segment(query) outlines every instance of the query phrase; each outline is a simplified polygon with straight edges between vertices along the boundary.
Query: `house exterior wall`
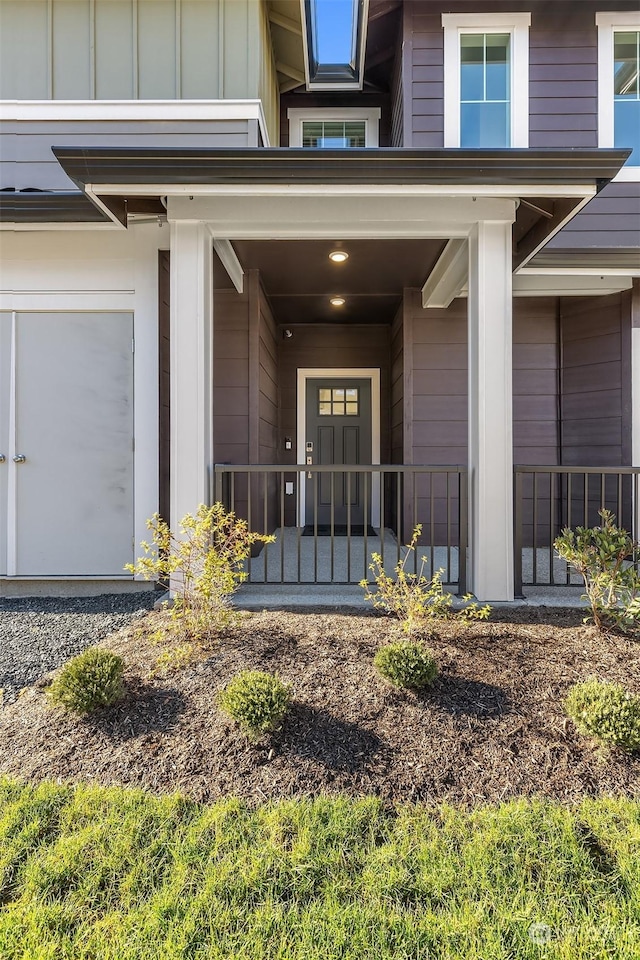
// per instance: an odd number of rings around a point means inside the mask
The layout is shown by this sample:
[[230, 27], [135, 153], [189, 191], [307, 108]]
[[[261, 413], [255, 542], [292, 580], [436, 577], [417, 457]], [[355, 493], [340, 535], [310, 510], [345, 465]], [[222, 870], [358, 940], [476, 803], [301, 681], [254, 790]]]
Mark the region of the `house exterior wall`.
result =
[[[168, 243], [168, 227], [151, 224], [134, 226], [127, 232], [88, 230], [4, 232], [0, 236], [0, 309], [4, 316], [23, 315], [48, 318], [52, 325], [59, 321], [61, 332], [69, 326], [70, 318], [80, 314], [88, 325], [95, 316], [95, 349], [99, 348], [103, 318], [126, 316], [132, 319], [133, 341], [128, 348], [133, 368], [133, 437], [133, 495], [128, 519], [129, 533], [121, 565], [129, 560], [134, 546], [147, 536], [145, 522], [158, 508], [159, 469], [158, 388], [158, 250]], [[27, 521], [15, 513], [20, 506], [20, 485], [28, 479], [12, 461], [14, 449], [7, 449], [7, 462], [2, 465], [5, 473], [14, 472], [9, 487], [16, 491], [17, 498], [4, 496], [0, 508], [0, 523], [10, 530]], [[56, 544], [64, 537], [69, 514], [49, 512], [47, 541], [54, 560], [43, 555], [38, 569], [27, 566], [20, 569], [22, 577], [43, 576], [55, 569]], [[74, 468], [68, 486], [80, 483], [91, 489], [92, 475], [83, 473], [89, 458], [64, 459], [57, 468], [60, 483], [66, 469]], [[47, 359], [52, 368], [68, 369], [69, 357], [62, 337], [52, 337]], [[43, 392], [37, 399], [49, 415], [65, 416], [64, 396]], [[17, 375], [26, 385], [36, 373], [18, 356]], [[16, 451], [26, 454], [25, 472], [33, 464], [35, 471], [42, 449]], [[75, 579], [96, 575], [95, 569], [73, 570]], [[84, 438], [99, 451], [101, 432]], [[19, 397], [14, 416], [19, 420], [27, 411]], [[121, 564], [115, 563], [111, 572], [116, 579], [131, 580], [122, 568], [118, 577], [114, 571]], [[103, 453], [108, 455], [109, 441], [105, 433]], [[105, 579], [103, 589], [115, 584], [113, 578]], [[42, 528], [30, 526], [31, 535]], [[3, 371], [6, 363], [6, 353], [3, 349]], [[70, 572], [59, 569], [60, 576]]]
[[560, 302], [562, 366], [561, 373], [561, 435], [562, 463], [573, 465], [615, 466], [631, 463], [631, 385], [630, 368], [631, 346], [631, 292], [600, 298], [563, 298]]
[[138, 99], [252, 99], [262, 94], [264, 103], [278, 96], [265, 2], [256, 0], [143, 0], [42, 0], [4, 0], [0, 5], [0, 98], [28, 100], [56, 99], [99, 100]]
[[[529, 35], [529, 144], [532, 148], [573, 147], [596, 147], [598, 143], [598, 104], [597, 100], [598, 36], [594, 14], [605, 7], [615, 9], [606, 3], [588, 0], [578, 4], [550, 2], [500, 2], [496, 0], [492, 4], [463, 2], [455, 5], [455, 13], [531, 11], [532, 17]], [[410, 102], [403, 104], [409, 119], [405, 124], [404, 146], [436, 149], [444, 146], [444, 50], [442, 13], [451, 11], [451, 5], [424, 4], [418, 0], [405, 0], [403, 67], [410, 79], [407, 89]], [[640, 247], [640, 182], [610, 183], [549, 245], [547, 249]], [[637, 5], [621, 0], [616, 9], [637, 10]]]

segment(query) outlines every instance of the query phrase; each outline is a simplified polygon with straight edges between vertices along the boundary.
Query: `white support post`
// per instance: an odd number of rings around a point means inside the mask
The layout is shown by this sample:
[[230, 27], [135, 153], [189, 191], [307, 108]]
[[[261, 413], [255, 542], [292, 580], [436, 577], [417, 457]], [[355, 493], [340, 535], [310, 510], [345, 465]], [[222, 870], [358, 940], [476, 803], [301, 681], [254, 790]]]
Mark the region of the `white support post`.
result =
[[170, 303], [171, 421], [170, 513], [172, 529], [176, 530], [180, 519], [187, 513], [194, 513], [201, 503], [207, 503], [209, 498], [209, 478], [213, 456], [212, 423], [213, 293], [212, 286], [212, 234], [206, 223], [192, 221], [171, 221]]
[[469, 293], [468, 297], [469, 347], [469, 436], [470, 540], [469, 589], [481, 601], [510, 601], [514, 599], [513, 533], [512, 355], [512, 221], [485, 221], [475, 224], [469, 239]]

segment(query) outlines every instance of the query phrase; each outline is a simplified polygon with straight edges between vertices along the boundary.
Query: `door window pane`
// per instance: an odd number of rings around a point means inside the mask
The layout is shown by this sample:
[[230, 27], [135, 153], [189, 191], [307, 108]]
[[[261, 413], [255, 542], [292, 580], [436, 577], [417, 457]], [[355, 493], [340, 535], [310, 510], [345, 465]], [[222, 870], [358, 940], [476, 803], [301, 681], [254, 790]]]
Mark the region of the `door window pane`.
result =
[[330, 415], [337, 416], [357, 416], [359, 413], [359, 388], [320, 388], [318, 391], [318, 411], [319, 415], [324, 416]]
[[639, 80], [640, 62], [640, 31], [614, 33], [614, 146], [632, 148], [633, 152], [627, 162], [632, 165], [640, 165], [640, 84]]
[[461, 93], [460, 114], [460, 147], [508, 147], [511, 141], [510, 120], [511, 105], [510, 90], [510, 34], [463, 34], [460, 38], [460, 89]]

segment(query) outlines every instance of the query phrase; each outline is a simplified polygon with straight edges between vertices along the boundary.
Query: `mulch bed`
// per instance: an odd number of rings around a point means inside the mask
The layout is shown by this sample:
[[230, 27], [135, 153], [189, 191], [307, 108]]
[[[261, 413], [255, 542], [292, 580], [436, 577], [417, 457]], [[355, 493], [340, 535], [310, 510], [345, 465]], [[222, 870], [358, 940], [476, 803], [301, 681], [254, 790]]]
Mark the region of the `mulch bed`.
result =
[[[378, 677], [372, 663], [376, 649], [390, 639], [394, 621], [374, 615], [275, 611], [246, 615], [241, 624], [186, 666], [163, 677], [153, 673], [161, 648], [148, 639], [167, 614], [158, 612], [100, 643], [127, 657], [127, 695], [117, 706], [81, 720], [48, 707], [43, 682], [0, 711], [0, 772], [33, 780], [44, 778], [137, 786], [160, 792], [177, 790], [195, 799], [209, 801], [231, 793], [254, 802], [331, 793], [378, 795], [386, 801], [440, 801], [468, 805], [536, 795], [566, 802], [603, 794], [640, 795], [640, 757], [602, 751], [579, 734], [563, 714], [562, 700], [572, 682], [593, 675], [620, 682], [640, 694], [640, 643], [618, 636], [604, 636], [581, 624], [581, 612], [535, 608], [494, 612], [491, 622], [474, 625], [444, 624], [428, 642], [438, 657], [441, 673], [430, 692], [420, 695], [391, 688]], [[243, 667], [273, 671], [294, 685], [294, 705], [281, 730], [253, 744], [215, 706], [215, 692]]]

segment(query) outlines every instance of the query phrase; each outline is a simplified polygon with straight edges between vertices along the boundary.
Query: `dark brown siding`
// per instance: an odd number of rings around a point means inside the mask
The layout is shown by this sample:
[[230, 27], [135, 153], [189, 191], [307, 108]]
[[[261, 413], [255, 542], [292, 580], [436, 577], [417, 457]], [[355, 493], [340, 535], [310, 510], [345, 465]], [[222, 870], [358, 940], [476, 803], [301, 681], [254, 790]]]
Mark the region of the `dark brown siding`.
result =
[[392, 325], [391, 336], [390, 408], [391, 463], [403, 463], [404, 384], [403, 377], [404, 373], [403, 350], [403, 309], [401, 305]]
[[[413, 463], [432, 464], [467, 464], [467, 302], [463, 299], [455, 300], [448, 309], [422, 309], [419, 290], [404, 291], [412, 314], [413, 386]], [[514, 460], [522, 464], [558, 464], [558, 381], [557, 298], [517, 298], [513, 306], [513, 408]], [[407, 387], [407, 373], [405, 360], [405, 391]]]
[[403, 107], [403, 69], [402, 46], [402, 37], [400, 32], [398, 38], [398, 43], [391, 80], [391, 125], [390, 146], [397, 147], [403, 146], [403, 124], [404, 120]]
[[160, 515], [166, 522], [170, 522], [170, 255], [169, 251], [159, 250], [158, 255], [159, 332], [159, 504], [158, 508]]
[[441, 15], [442, 9], [433, 5], [408, 2], [404, 22], [405, 40], [411, 36], [411, 63], [406, 65], [410, 78], [409, 95], [412, 103], [405, 103], [405, 111], [413, 117], [410, 129], [411, 142], [406, 135], [404, 145], [428, 149], [442, 148], [444, 140], [444, 113], [443, 104], [444, 86], [443, 75], [444, 67], [443, 34]]
[[588, 203], [583, 212], [577, 215], [549, 244], [549, 249], [620, 248], [640, 248], [640, 184], [631, 182], [609, 183], [601, 193]]
[[283, 94], [280, 99], [280, 146], [289, 146], [289, 124], [287, 116], [287, 109], [292, 108], [354, 107], [363, 109], [381, 107], [381, 117], [379, 129], [379, 146], [391, 146], [391, 96], [387, 93], [373, 93], [365, 91], [356, 93], [343, 92], [338, 94], [334, 92], [325, 93], [319, 92], [302, 94], [298, 93]]
[[562, 463], [569, 465], [613, 466], [630, 462], [630, 455], [629, 376], [623, 372], [630, 353], [630, 294], [617, 295], [588, 299], [562, 299], [560, 305], [562, 345]]
[[216, 463], [249, 463], [249, 308], [248, 291], [241, 295], [232, 290], [214, 290], [214, 384], [213, 389], [214, 423], [214, 452]]
[[259, 294], [259, 400], [259, 463], [276, 463], [278, 446], [278, 400], [277, 377], [277, 328], [269, 304], [260, 285]]

